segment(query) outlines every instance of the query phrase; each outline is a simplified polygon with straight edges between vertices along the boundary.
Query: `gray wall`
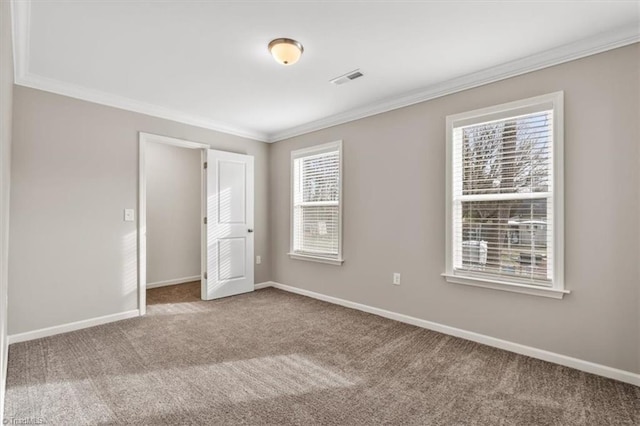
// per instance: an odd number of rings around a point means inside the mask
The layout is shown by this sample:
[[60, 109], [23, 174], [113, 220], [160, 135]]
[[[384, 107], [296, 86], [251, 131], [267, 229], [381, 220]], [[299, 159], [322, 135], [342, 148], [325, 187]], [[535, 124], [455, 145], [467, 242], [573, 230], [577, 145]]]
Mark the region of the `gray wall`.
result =
[[10, 3], [3, 0], [0, 4], [0, 422], [2, 422], [7, 368], [7, 297], [8, 289], [8, 253], [9, 219], [10, 175], [12, 128], [13, 77], [13, 64], [12, 41], [10, 13]]
[[[630, 371], [640, 372], [640, 233], [639, 64], [640, 54], [638, 44], [269, 145], [194, 127], [17, 86], [14, 95], [14, 134], [11, 206], [10, 296], [9, 333], [13, 334], [137, 308], [135, 223], [122, 222], [122, 208], [137, 208], [138, 132], [142, 131], [208, 143], [214, 148], [256, 156], [256, 255], [264, 256], [262, 265], [256, 265], [256, 282], [271, 280]], [[565, 90], [566, 282], [572, 294], [560, 300], [448, 284], [439, 276], [444, 270], [444, 191], [445, 115], [560, 90]], [[344, 139], [344, 266], [338, 267], [288, 259], [290, 150], [336, 140]], [[2, 106], [3, 142], [8, 142], [5, 123], [11, 113], [3, 76]], [[402, 286], [391, 286], [391, 272], [402, 272]], [[3, 73], [11, 71], [2, 56]]]
[[[273, 281], [562, 354], [629, 371], [640, 372], [639, 283], [639, 139], [639, 44], [619, 49], [291, 139], [274, 144], [270, 151], [270, 225]], [[565, 203], [566, 287], [573, 293], [559, 300], [446, 283], [440, 275], [445, 270], [445, 116], [560, 90], [565, 90]], [[290, 151], [339, 139], [344, 140], [344, 265], [340, 267], [289, 259], [289, 251]], [[402, 272], [402, 285], [392, 286], [392, 272]]]
[[146, 189], [147, 207], [146, 211], [147, 259], [147, 284], [199, 276], [201, 271], [201, 198], [202, 164], [201, 156], [202, 150], [185, 148], [159, 143], [148, 143], [146, 151]]
[[[213, 148], [255, 156], [255, 232], [256, 255], [262, 255], [267, 261], [267, 166], [268, 144], [40, 91], [16, 86], [14, 92], [14, 140], [12, 161], [11, 224], [10, 231], [11, 243], [9, 285], [11, 308], [9, 315], [9, 335], [131, 310], [137, 308], [137, 251], [136, 222], [123, 222], [123, 208], [137, 208], [138, 176], [138, 135], [140, 131], [206, 143]], [[255, 269], [256, 283], [270, 279], [269, 262], [264, 262]]]

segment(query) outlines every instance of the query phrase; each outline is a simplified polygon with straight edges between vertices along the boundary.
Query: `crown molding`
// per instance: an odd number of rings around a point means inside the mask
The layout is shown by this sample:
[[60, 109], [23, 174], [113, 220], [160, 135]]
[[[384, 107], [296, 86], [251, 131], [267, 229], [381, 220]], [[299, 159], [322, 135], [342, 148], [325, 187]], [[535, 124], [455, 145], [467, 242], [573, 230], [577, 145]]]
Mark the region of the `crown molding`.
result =
[[640, 41], [640, 28], [633, 26], [621, 28], [546, 51], [429, 86], [421, 89], [385, 99], [357, 108], [273, 133], [266, 133], [231, 125], [188, 113], [56, 80], [29, 73], [29, 61], [31, 0], [16, 1], [11, 0], [13, 31], [15, 84], [55, 93], [95, 103], [187, 124], [259, 141], [271, 143], [408, 106], [552, 66], [628, 45]]
[[14, 52], [14, 84], [54, 93], [99, 104], [191, 125], [263, 142], [267, 142], [268, 134], [249, 129], [220, 122], [204, 117], [161, 106], [139, 101], [125, 97], [37, 75], [29, 72], [29, 67], [31, 11], [31, 0], [17, 1], [11, 0], [11, 10]]
[[268, 142], [268, 136], [264, 133], [230, 125], [165, 107], [138, 101], [128, 98], [59, 81], [31, 74], [27, 74], [15, 77], [15, 84], [62, 95], [98, 104], [143, 114], [212, 130], [228, 134], [264, 142]]
[[640, 29], [636, 26], [622, 28], [555, 48], [536, 54], [439, 83], [399, 96], [384, 99], [364, 106], [287, 129], [280, 132], [269, 134], [268, 142], [275, 142], [386, 112], [448, 95], [556, 65], [635, 43], [640, 41]]

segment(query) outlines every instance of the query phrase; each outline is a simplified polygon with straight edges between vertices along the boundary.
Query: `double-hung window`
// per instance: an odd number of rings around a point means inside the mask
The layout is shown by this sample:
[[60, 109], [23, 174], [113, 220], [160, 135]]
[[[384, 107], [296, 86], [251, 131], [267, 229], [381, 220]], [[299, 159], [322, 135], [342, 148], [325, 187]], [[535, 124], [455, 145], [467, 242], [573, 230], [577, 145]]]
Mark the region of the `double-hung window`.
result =
[[316, 261], [338, 265], [342, 264], [342, 225], [341, 221], [342, 203], [341, 185], [342, 181], [342, 141], [338, 141], [292, 152], [292, 223], [290, 256], [295, 259]]
[[446, 279], [451, 282], [559, 298], [565, 293], [563, 279], [563, 93], [560, 92], [447, 117], [447, 168]]

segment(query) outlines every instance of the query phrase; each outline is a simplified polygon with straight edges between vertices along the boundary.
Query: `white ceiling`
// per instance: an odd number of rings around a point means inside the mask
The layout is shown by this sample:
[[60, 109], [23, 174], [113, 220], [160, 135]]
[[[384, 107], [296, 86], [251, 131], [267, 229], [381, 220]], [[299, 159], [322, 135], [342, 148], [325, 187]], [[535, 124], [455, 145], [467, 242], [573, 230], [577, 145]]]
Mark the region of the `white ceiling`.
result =
[[[432, 97], [446, 89], [451, 91], [514, 74], [555, 62], [637, 41], [640, 22], [640, 2], [563, 2], [477, 1], [421, 2], [313, 1], [309, 2], [97, 1], [37, 1], [14, 3], [14, 21], [17, 61], [17, 83], [264, 140], [274, 140]], [[275, 62], [266, 50], [269, 40], [280, 37], [291, 37], [303, 43], [305, 51], [299, 63], [287, 68]], [[359, 67], [366, 76], [342, 86], [333, 86], [328, 80]]]

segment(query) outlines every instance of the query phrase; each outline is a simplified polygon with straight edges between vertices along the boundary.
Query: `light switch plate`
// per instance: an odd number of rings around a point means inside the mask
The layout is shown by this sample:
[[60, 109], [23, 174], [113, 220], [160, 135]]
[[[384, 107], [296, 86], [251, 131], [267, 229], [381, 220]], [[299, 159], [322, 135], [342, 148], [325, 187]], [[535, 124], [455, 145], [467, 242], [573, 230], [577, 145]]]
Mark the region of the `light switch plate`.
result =
[[135, 213], [134, 209], [124, 209], [124, 221], [134, 221], [135, 219]]
[[393, 273], [393, 284], [396, 285], [400, 285], [401, 279], [401, 274], [399, 273]]

